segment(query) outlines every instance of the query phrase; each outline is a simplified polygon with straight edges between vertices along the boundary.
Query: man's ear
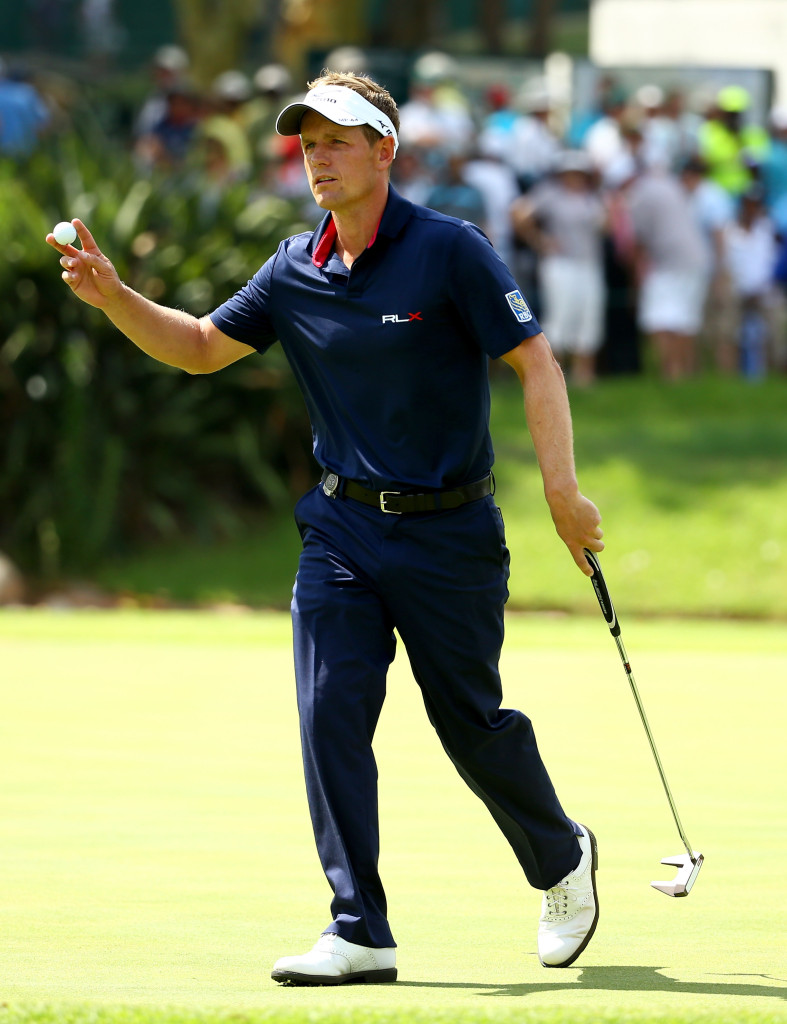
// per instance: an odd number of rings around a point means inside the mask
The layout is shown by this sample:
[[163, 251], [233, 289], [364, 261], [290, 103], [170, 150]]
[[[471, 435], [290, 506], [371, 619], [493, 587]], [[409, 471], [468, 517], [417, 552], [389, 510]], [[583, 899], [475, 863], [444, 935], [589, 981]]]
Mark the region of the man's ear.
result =
[[379, 145], [380, 147], [378, 157], [379, 165], [381, 169], [389, 170], [394, 158], [394, 140], [389, 136], [383, 136], [380, 141]]

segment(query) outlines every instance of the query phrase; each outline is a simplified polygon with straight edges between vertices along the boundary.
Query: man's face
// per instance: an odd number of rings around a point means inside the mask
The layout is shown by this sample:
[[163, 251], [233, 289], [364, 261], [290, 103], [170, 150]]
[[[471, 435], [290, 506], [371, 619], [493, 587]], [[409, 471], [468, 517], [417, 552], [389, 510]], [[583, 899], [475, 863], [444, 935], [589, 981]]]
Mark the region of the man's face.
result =
[[355, 206], [363, 204], [379, 186], [381, 170], [380, 158], [383, 138], [371, 145], [360, 126], [346, 127], [338, 125], [315, 111], [307, 111], [301, 122], [301, 141], [305, 167], [311, 190], [318, 205], [324, 209], [334, 211], [349, 211]]

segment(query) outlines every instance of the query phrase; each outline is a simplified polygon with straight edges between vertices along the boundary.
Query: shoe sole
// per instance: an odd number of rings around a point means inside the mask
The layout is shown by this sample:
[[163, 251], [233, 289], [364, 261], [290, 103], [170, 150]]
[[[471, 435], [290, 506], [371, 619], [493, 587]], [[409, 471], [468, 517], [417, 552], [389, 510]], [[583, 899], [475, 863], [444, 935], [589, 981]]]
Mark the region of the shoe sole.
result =
[[397, 968], [391, 968], [348, 973], [336, 976], [326, 976], [305, 974], [282, 970], [272, 972], [271, 978], [280, 984], [292, 986], [319, 986], [358, 983], [374, 984], [395, 982], [397, 978]]
[[599, 917], [599, 906], [597, 894], [595, 873], [598, 867], [598, 857], [597, 842], [595, 836], [587, 826], [583, 826], [587, 832], [591, 842], [591, 879], [595, 908], [595, 914], [591, 925], [582, 943], [568, 959], [558, 964], [548, 964], [541, 960], [542, 966], [549, 968], [565, 968], [574, 963], [588, 945], [595, 932]]

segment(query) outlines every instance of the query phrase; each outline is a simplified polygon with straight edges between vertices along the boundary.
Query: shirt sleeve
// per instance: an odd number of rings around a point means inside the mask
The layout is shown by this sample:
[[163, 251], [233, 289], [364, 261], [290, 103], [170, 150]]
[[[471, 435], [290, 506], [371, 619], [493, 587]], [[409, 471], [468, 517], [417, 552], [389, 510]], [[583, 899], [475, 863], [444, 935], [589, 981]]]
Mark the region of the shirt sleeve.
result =
[[270, 317], [270, 297], [273, 272], [278, 253], [267, 261], [247, 284], [210, 314], [210, 318], [216, 327], [234, 340], [247, 344], [261, 353], [265, 352], [277, 339]]
[[450, 281], [451, 297], [467, 327], [476, 338], [480, 347], [492, 358], [497, 358], [517, 347], [525, 339], [540, 333], [542, 329], [511, 273], [485, 236], [475, 225], [464, 221], [458, 231], [456, 243], [452, 248]]

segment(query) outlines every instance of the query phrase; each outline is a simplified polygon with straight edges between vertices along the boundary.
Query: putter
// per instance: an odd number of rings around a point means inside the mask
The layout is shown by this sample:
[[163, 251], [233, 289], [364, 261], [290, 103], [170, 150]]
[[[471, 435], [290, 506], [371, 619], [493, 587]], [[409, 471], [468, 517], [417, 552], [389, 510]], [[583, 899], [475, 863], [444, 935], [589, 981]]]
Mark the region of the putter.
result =
[[681, 823], [678, 813], [655, 743], [620, 634], [620, 627], [598, 559], [593, 552], [583, 549], [588, 561], [593, 570], [591, 580], [602, 612], [616, 644], [648, 739], [679, 835], [687, 853], [663, 859], [662, 864], [677, 867], [678, 871], [673, 881], [652, 881], [651, 886], [672, 897], [688, 896], [703, 863], [703, 855], [692, 848]]

